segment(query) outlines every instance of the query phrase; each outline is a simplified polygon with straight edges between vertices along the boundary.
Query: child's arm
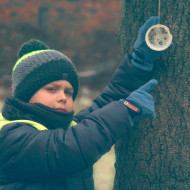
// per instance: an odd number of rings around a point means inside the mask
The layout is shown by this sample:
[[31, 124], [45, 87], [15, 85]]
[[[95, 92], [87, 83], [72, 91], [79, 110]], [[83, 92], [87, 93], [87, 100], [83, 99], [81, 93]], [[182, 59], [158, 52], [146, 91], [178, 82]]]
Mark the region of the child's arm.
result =
[[[89, 116], [74, 127], [68, 128], [67, 132], [62, 129], [40, 131], [26, 123], [14, 123], [8, 124], [1, 129], [0, 134], [0, 152], [2, 153], [0, 159], [0, 171], [3, 171], [3, 174], [12, 181], [27, 181], [51, 179], [57, 177], [64, 179], [68, 175], [81, 171], [91, 166], [104, 154], [109, 151], [111, 147], [119, 137], [126, 134], [127, 130], [131, 127], [130, 119], [127, 106], [121, 101], [115, 101], [100, 109], [93, 111]], [[157, 84], [155, 81], [148, 83], [130, 96], [127, 100], [130, 101], [133, 94], [137, 95], [141, 103], [134, 101], [132, 102], [141, 109], [141, 111], [138, 116], [132, 117], [132, 119], [138, 118], [137, 119], [154, 116], [154, 102], [151, 95], [148, 92]], [[142, 100], [146, 100], [145, 107]], [[146, 109], [147, 105], [151, 109]]]
[[[149, 28], [160, 23], [160, 18], [157, 16], [153, 16], [148, 19], [141, 27], [139, 31], [138, 37], [134, 45], [134, 50], [132, 54], [132, 56], [128, 55], [126, 55], [116, 71], [115, 72], [110, 82], [103, 90], [101, 94], [97, 98], [95, 101], [99, 103], [103, 102], [102, 106], [103, 105], [110, 102], [111, 101], [126, 97], [129, 93], [137, 89], [141, 86], [145, 84], [150, 79], [155, 61], [167, 50], [161, 51], [155, 51], [149, 48], [146, 43], [145, 40], [145, 35]], [[173, 44], [172, 42], [171, 47]]]
[[14, 123], [8, 124], [1, 129], [0, 134], [0, 152], [2, 153], [0, 159], [0, 171], [4, 171], [3, 173], [12, 181], [27, 181], [49, 179], [55, 178], [56, 176], [64, 178], [68, 175], [84, 170], [91, 166], [105, 153], [109, 151], [111, 147], [121, 135], [126, 133], [127, 128], [131, 126], [128, 117], [128, 110], [122, 102], [117, 101], [109, 104], [103, 108], [95, 111], [87, 118], [74, 127], [68, 128], [66, 132], [64, 129], [48, 130], [40, 131], [26, 123]]
[[93, 111], [102, 107], [111, 102], [116, 100], [123, 99], [127, 96], [133, 91], [140, 87], [142, 85], [146, 83], [150, 78], [153, 67], [156, 60], [164, 51], [155, 51], [150, 49], [146, 44], [145, 39], [145, 35], [148, 29], [154, 25], [158, 24], [160, 21], [160, 17], [154, 16], [156, 17], [150, 17], [140, 29], [139, 34], [134, 46], [134, 51], [132, 56], [126, 55], [116, 71], [115, 72], [109, 84], [104, 88], [102, 92], [93, 102], [92, 106], [88, 107], [77, 114], [76, 117], [78, 121], [85, 118], [89, 114]]

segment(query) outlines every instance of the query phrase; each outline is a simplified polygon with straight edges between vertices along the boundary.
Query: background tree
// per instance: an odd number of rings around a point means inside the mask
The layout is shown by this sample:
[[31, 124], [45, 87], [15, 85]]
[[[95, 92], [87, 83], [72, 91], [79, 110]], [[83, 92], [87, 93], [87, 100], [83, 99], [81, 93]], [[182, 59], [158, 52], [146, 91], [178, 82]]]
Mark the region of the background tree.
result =
[[[190, 189], [190, 103], [190, 24], [190, 0], [180, 0], [176, 1], [170, 0], [161, 0], [161, 23], [169, 27], [173, 37], [175, 45], [170, 49], [156, 62], [152, 77], [157, 79], [159, 83], [158, 87], [154, 90], [153, 94], [155, 98], [155, 102], [157, 115], [156, 119], [152, 120], [148, 119], [144, 121], [140, 121], [134, 128], [129, 135], [122, 139], [117, 143], [115, 148], [116, 152], [116, 173], [114, 185], [114, 190], [121, 190], [130, 189], [134, 190], [143, 189], [167, 189], [171, 190], [178, 189]], [[149, 17], [158, 15], [158, 2], [151, 0], [140, 1], [138, 0], [123, 0], [122, 5], [122, 17], [120, 29], [118, 33], [121, 50], [123, 56], [127, 49], [131, 54], [133, 50], [133, 45], [137, 37], [138, 31], [140, 27]]]

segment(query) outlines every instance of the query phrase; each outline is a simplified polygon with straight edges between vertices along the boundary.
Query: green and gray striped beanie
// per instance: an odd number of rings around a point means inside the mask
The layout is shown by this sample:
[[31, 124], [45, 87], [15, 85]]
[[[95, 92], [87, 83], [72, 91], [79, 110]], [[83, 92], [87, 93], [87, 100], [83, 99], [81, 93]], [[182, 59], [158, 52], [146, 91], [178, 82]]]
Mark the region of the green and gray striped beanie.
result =
[[73, 98], [74, 99], [76, 98], [78, 91], [79, 82], [78, 81], [78, 76], [75, 68], [73, 64], [69, 58], [61, 52], [54, 50], [49, 49], [46, 44], [38, 40], [30, 40], [21, 46], [20, 50], [18, 53], [18, 59], [16, 63], [13, 68], [12, 75], [12, 84], [13, 96], [23, 101], [28, 102], [33, 95], [41, 88], [47, 84], [57, 80], [66, 80], [70, 82], [74, 89]]

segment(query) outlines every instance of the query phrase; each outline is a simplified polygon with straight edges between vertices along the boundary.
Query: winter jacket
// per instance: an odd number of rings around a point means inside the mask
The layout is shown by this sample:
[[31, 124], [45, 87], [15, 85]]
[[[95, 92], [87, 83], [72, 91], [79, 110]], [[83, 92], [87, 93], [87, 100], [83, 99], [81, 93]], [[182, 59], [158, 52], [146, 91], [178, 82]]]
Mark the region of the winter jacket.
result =
[[[92, 106], [85, 109], [78, 113], [73, 119], [77, 124], [73, 127], [65, 128], [64, 124], [70, 116], [65, 114], [63, 118], [42, 105], [25, 103], [13, 97], [9, 97], [6, 99], [2, 114], [5, 119], [14, 121], [10, 123], [3, 125], [0, 131], [0, 190], [8, 189], [21, 190], [77, 190], [94, 190], [93, 177], [93, 171], [92, 166], [102, 155], [109, 151], [112, 145], [116, 142], [118, 138], [125, 134], [130, 126], [127, 107], [121, 102], [116, 101], [127, 96], [134, 87], [136, 88], [146, 81], [147, 73], [142, 73], [130, 66], [127, 58], [125, 58], [114, 75], [111, 81], [98, 97], [94, 100]], [[35, 121], [45, 127], [39, 129], [29, 122], [14, 122], [16, 120], [24, 120]], [[136, 83], [132, 85], [134, 81], [130, 79], [136, 74], [137, 79]]]

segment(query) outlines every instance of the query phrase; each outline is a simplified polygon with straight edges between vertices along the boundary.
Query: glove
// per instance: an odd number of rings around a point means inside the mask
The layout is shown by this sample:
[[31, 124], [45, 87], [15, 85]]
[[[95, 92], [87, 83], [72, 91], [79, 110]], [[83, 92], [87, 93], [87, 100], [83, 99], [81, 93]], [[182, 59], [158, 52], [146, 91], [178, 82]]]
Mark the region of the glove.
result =
[[145, 40], [145, 36], [148, 29], [154, 25], [157, 25], [160, 21], [160, 17], [156, 16], [152, 17], [150, 17], [140, 29], [139, 32], [138, 37], [134, 45], [134, 51], [132, 55], [131, 64], [137, 68], [146, 71], [152, 71], [154, 64], [154, 63], [159, 56], [162, 55], [165, 50], [161, 51], [155, 51], [149, 48], [146, 43]]
[[130, 121], [132, 126], [133, 126], [135, 121], [148, 117], [153, 118], [155, 118], [156, 115], [154, 105], [154, 101], [152, 95], [148, 93], [158, 84], [157, 80], [153, 79], [149, 81], [149, 82], [142, 86], [138, 89], [131, 93], [126, 99], [126, 102], [125, 100], [121, 100], [119, 101], [123, 101], [125, 105], [129, 108]]

